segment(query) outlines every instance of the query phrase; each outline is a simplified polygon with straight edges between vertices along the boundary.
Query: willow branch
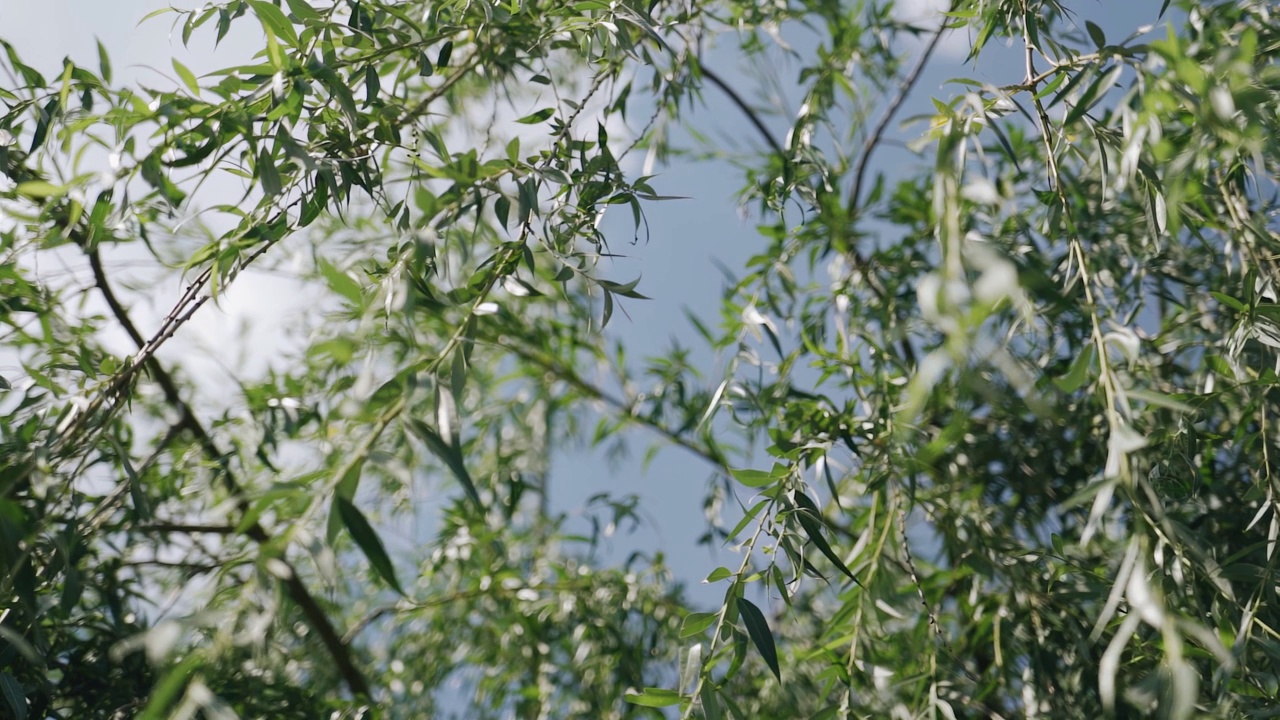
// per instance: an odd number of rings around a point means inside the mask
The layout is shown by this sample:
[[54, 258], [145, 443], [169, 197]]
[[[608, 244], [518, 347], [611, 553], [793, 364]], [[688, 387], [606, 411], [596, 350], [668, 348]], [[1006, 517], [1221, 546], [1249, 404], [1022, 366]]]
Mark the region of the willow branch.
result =
[[513, 343], [497, 341], [496, 344], [569, 384], [590, 399], [603, 403], [615, 411], [619, 418], [629, 423], [641, 426], [661, 436], [671, 443], [693, 454], [727, 477], [731, 472], [726, 459], [716, 450], [701, 446], [683, 435], [674, 431], [662, 424], [635, 414], [633, 404], [589, 383], [572, 370], [564, 367], [549, 358]]
[[[179, 425], [195, 438], [206, 456], [218, 466], [220, 477], [228, 492], [232, 494], [240, 513], [245, 516], [249, 509], [249, 499], [230, 468], [229, 456], [220, 449], [181, 394], [173, 378], [152, 352], [142, 356], [142, 362], [160, 387], [167, 403], [180, 413]], [[349, 649], [323, 609], [311, 594], [291, 564], [285, 558], [278, 558], [290, 566], [286, 577], [281, 580], [293, 601], [299, 608], [329, 653], [349, 690], [354, 694], [367, 697], [371, 695], [368, 683], [351, 656]], [[116, 320], [142, 352], [148, 345], [115, 294], [107, 278], [97, 248], [85, 247], [96, 285]], [[260, 545], [266, 545], [271, 536], [259, 522], [253, 521], [244, 531], [245, 535]]]
[[[782, 147], [767, 129], [759, 115], [741, 96], [734, 88], [717, 73], [707, 67], [698, 59], [698, 66], [701, 74], [728, 96], [731, 101], [739, 108], [770, 147], [784, 162], [788, 159]], [[620, 16], [628, 20], [639, 28], [669, 54], [678, 61], [681, 55], [654, 27], [650, 19], [623, 5], [617, 5], [616, 10]]]
[[788, 158], [781, 145], [772, 135], [764, 124], [757, 111], [749, 105], [733, 87], [729, 84], [717, 73], [707, 67], [699, 60], [699, 68], [702, 75], [729, 97], [768, 144], [774, 153], [780, 157], [785, 162]]
[[948, 27], [945, 21], [929, 40], [915, 64], [900, 84], [898, 91], [883, 115], [866, 138], [860, 150], [854, 173], [854, 178], [848, 201], [850, 215], [856, 215], [870, 158], [880, 144], [889, 125], [918, 81], [923, 70], [931, 58]]

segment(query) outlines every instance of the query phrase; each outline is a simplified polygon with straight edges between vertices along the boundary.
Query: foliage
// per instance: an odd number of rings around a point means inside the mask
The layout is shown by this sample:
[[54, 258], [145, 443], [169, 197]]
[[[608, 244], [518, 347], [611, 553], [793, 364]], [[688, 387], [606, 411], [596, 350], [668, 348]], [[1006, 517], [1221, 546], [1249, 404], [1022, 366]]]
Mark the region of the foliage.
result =
[[[13, 717], [667, 717], [917, 717], [1265, 716], [1280, 693], [1274, 577], [1278, 487], [1270, 474], [1277, 364], [1276, 170], [1280, 157], [1280, 17], [1262, 0], [1151, 4], [1152, 28], [1120, 39], [1056, 0], [959, 0], [921, 26], [885, 3], [461, 2], [233, 0], [188, 11], [165, 10], [183, 43], [224, 38], [235, 25], [261, 28], [263, 51], [249, 63], [199, 77], [175, 60], [171, 87], [118, 86], [107, 56], [46, 79], [5, 43], [0, 91], [0, 312], [6, 357], [0, 412], [0, 694]], [[718, 313], [692, 308], [693, 335], [719, 359], [714, 374], [688, 346], [635, 362], [603, 332], [618, 309], [662, 284], [618, 276], [601, 218], [618, 205], [641, 238], [664, 196], [628, 159], [729, 158], [745, 172], [741, 199], [763, 246], [728, 283]], [[707, 569], [724, 602], [693, 608], [656, 554], [614, 566], [551, 505], [551, 452], [581, 442], [610, 445], [636, 427], [689, 453], [713, 473], [705, 498], [709, 542], [740, 554], [734, 567]], [[297, 355], [229, 383], [162, 352], [206, 302], [227, 299], [252, 271], [285, 278], [300, 259], [314, 302]], [[1000, 83], [951, 80], [893, 148], [899, 118], [944, 37], [967, 38], [971, 63], [992, 63]], [[761, 149], [731, 152], [697, 132], [695, 112], [713, 89], [737, 108]], [[718, 39], [754, 63], [762, 92], [799, 107], [771, 113], [715, 69], [708, 47]], [[184, 288], [158, 318], [140, 322], [138, 287], [122, 293], [112, 258], [146, 259], [153, 272], [142, 289]], [[635, 499], [604, 494], [587, 501], [596, 527], [640, 522]], [[54, 261], [76, 268], [82, 282], [45, 271]], [[908, 161], [876, 171], [889, 151]]]

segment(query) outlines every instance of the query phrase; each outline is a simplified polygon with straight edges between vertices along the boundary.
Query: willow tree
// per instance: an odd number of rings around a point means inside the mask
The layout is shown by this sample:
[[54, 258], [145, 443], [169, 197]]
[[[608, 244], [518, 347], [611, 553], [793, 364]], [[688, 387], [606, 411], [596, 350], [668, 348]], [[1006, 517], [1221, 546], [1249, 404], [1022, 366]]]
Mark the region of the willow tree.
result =
[[[262, 31], [255, 62], [199, 77], [175, 61], [171, 86], [114, 84], [109, 58], [46, 78], [4, 44], [0, 157], [4, 359], [0, 468], [0, 689], [12, 717], [355, 717], [1077, 717], [1127, 715], [1258, 717], [1280, 693], [1274, 549], [1280, 526], [1270, 465], [1276, 410], [1275, 175], [1280, 154], [1280, 18], [1262, 1], [1150, 3], [1150, 27], [1118, 38], [1054, 0], [965, 0], [917, 21], [882, 3], [381, 2], [233, 1], [169, 15], [182, 42], [216, 42], [241, 23]], [[618, 308], [662, 283], [615, 275], [610, 246], [644, 237], [647, 216], [663, 212], [662, 178], [629, 172], [628, 157], [728, 156], [697, 139], [698, 107], [714, 92], [736, 110], [758, 149], [732, 153], [763, 251], [733, 273], [719, 308], [691, 308], [691, 341], [720, 359], [698, 368], [685, 347], [635, 362], [603, 333]], [[551, 451], [582, 440], [601, 444], [635, 430], [689, 454], [712, 475], [707, 491], [676, 499], [707, 508], [709, 541], [739, 554], [733, 567], [706, 568], [724, 602], [691, 608], [657, 556], [610, 566], [548, 506]], [[220, 377], [161, 352], [201, 308], [233, 293], [248, 271], [287, 275], [301, 257], [316, 301], [290, 362]], [[996, 83], [959, 79], [942, 86], [925, 116], [902, 118], [938, 45], [957, 37]], [[760, 93], [720, 72], [704, 53], [714, 42], [756, 62]], [[604, 523], [643, 517], [631, 499], [594, 498]], [[152, 266], [147, 287], [121, 288], [113, 260]], [[604, 212], [627, 214], [636, 234], [616, 239], [601, 231]], [[142, 323], [136, 308], [168, 287], [167, 310]], [[411, 535], [429, 497], [429, 540]], [[888, 144], [906, 161], [880, 173]]]

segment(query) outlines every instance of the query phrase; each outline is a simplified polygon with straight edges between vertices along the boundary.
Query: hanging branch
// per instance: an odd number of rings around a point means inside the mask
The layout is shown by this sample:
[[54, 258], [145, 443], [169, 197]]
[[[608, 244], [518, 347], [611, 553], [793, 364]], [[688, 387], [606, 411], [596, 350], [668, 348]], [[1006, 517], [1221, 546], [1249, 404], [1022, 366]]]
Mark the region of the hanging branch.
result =
[[854, 172], [854, 178], [848, 198], [849, 215], [856, 215], [869, 161], [874, 151], [882, 142], [884, 133], [918, 81], [924, 68], [928, 63], [948, 28], [945, 20], [927, 43], [915, 64], [902, 81], [895, 96], [880, 119], [867, 136], [859, 152]]
[[[327, 650], [349, 690], [356, 696], [371, 697], [371, 692], [367, 680], [357, 666], [340, 634], [287, 559], [277, 558], [288, 567], [287, 577], [281, 579], [290, 597], [299, 608]], [[249, 499], [230, 467], [229, 456], [221, 450], [183, 397], [172, 377], [153, 354], [143, 355], [145, 367], [160, 387], [167, 403], [180, 413], [178, 426], [188, 431], [197, 441], [206, 457], [217, 464], [219, 475], [227, 491], [234, 497], [237, 509], [243, 516], [249, 512]], [[89, 260], [95, 283], [115, 318], [141, 352], [148, 344], [132, 321], [127, 311], [116, 296], [107, 278], [97, 248], [82, 245]], [[264, 547], [272, 537], [256, 519], [244, 531], [244, 535]]]

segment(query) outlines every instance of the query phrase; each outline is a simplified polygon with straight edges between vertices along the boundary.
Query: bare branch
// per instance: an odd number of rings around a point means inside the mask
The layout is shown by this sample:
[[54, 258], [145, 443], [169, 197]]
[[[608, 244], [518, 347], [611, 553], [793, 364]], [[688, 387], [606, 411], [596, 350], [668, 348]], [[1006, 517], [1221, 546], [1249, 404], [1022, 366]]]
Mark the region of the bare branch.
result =
[[915, 85], [947, 29], [945, 21], [928, 41], [915, 64], [899, 85], [898, 91], [879, 121], [866, 138], [860, 150], [854, 172], [854, 178], [848, 198], [849, 215], [856, 216], [859, 211], [859, 203], [870, 158], [880, 143], [887, 128]]

